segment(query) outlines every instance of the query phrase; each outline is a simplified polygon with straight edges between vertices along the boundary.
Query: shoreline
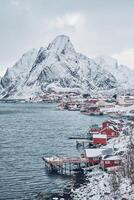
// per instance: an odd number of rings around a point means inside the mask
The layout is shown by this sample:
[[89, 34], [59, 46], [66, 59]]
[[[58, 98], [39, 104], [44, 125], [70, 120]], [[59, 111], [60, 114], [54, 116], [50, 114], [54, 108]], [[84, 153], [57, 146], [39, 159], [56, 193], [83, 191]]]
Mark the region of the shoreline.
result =
[[35, 197], [36, 200], [62, 200], [60, 199], [65, 200], [73, 200], [73, 191], [79, 188], [84, 185], [87, 181], [87, 176], [85, 174], [77, 173], [79, 174], [75, 174], [75, 175], [70, 177], [70, 180], [68, 184], [64, 187], [63, 188], [63, 192], [42, 193], [38, 193]]

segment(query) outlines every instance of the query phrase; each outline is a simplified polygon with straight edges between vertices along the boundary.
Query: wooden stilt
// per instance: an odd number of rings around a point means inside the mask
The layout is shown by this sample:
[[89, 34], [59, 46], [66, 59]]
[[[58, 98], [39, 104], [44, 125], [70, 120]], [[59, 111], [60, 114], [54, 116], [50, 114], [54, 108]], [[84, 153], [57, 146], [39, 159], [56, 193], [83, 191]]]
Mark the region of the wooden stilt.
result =
[[70, 171], [70, 176], [71, 174], [71, 162], [69, 167], [70, 169], [69, 168]]
[[88, 159], [79, 157], [74, 157], [70, 158], [66, 157], [62, 158], [58, 157], [56, 159], [52, 157], [53, 158], [45, 158], [44, 156], [43, 160], [45, 161], [45, 165], [48, 170], [53, 172], [57, 172], [61, 174], [67, 174], [69, 173], [71, 175], [74, 166], [77, 166], [77, 168], [81, 168], [85, 163], [85, 167], [86, 166], [90, 165], [88, 163]]
[[65, 164], [65, 175], [66, 173], [66, 162]]

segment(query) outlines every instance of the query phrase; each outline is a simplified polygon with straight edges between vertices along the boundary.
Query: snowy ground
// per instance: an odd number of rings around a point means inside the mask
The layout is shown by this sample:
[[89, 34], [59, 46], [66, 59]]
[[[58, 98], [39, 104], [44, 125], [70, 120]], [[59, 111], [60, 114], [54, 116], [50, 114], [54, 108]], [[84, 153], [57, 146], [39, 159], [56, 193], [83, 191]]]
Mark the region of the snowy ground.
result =
[[106, 172], [104, 172], [98, 169], [93, 173], [87, 176], [87, 179], [88, 183], [75, 190], [72, 195], [74, 200], [115, 200], [113, 199], [123, 200], [123, 198], [127, 200], [134, 200], [134, 190], [133, 193], [131, 188], [128, 180], [124, 179], [121, 180], [121, 185], [116, 194], [115, 196], [113, 193], [113, 191], [110, 183], [111, 181], [110, 174]]
[[[103, 171], [98, 167], [98, 168], [94, 169], [92, 173], [90, 171], [87, 175], [86, 181], [85, 184], [78, 188], [73, 191], [72, 196], [74, 200], [115, 200], [113, 199], [122, 200], [134, 200], [134, 189], [130, 187], [130, 182], [129, 180], [125, 178], [121, 178], [120, 182], [120, 186], [116, 192], [116, 193], [113, 192], [113, 188], [111, 182], [112, 181], [111, 176], [111, 174], [112, 173]], [[121, 152], [125, 152], [127, 150], [127, 146], [129, 141], [130, 136], [128, 135], [123, 135], [122, 132], [118, 138], [114, 138], [110, 140], [107, 146], [109, 147], [113, 147], [114, 151], [114, 154], [117, 155], [121, 154]]]

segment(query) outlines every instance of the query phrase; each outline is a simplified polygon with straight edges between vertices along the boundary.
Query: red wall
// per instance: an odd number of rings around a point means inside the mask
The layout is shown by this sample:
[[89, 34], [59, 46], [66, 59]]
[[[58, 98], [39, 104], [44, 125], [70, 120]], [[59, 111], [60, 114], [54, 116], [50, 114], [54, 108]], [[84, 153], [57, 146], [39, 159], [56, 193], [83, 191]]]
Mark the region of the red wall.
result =
[[118, 133], [113, 130], [109, 128], [107, 128], [101, 131], [102, 134], [106, 134], [109, 138], [118, 136]]
[[106, 145], [107, 143], [107, 139], [105, 138], [93, 138], [93, 144], [99, 144]]
[[89, 163], [91, 164], [95, 164], [100, 163], [99, 157], [98, 159], [96, 158], [97, 159], [92, 158], [88, 158]]
[[[121, 163], [120, 162], [119, 160], [117, 164], [116, 162], [118, 161], [116, 160], [102, 160], [101, 162], [101, 166], [105, 168], [117, 166]], [[109, 163], [106, 162], [109, 161]]]

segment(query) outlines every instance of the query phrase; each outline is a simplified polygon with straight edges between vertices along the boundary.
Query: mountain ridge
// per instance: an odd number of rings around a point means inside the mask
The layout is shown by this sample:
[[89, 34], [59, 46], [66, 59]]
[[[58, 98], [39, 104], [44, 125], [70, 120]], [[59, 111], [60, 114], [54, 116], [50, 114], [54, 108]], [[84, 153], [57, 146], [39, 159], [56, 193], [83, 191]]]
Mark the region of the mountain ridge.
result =
[[[71, 90], [69, 91], [77, 90], [81, 92], [85, 92], [90, 93], [91, 91], [108, 90], [121, 87], [129, 88], [129, 86], [133, 88], [134, 84], [130, 84], [134, 76], [134, 71], [127, 68], [127, 67], [119, 65], [117, 61], [112, 58], [110, 62], [105, 58], [98, 58], [92, 59], [80, 53], [76, 52], [71, 41], [69, 37], [64, 35], [60, 35], [55, 38], [46, 48], [42, 47], [39, 49], [33, 49], [25, 53], [16, 63], [13, 67], [7, 69], [5, 75], [1, 78], [0, 87], [0, 98], [23, 98], [36, 97], [49, 90], [50, 91], [62, 91]], [[122, 73], [120, 69], [120, 68], [122, 67]]]

